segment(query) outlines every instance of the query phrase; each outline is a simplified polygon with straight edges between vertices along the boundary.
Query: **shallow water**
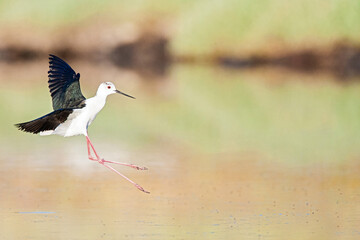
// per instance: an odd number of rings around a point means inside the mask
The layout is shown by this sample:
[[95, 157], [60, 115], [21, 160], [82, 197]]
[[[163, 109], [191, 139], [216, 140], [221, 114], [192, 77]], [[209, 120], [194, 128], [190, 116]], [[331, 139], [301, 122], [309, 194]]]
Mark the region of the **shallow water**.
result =
[[[85, 154], [69, 160], [67, 164], [50, 167], [37, 162], [27, 165], [25, 158], [15, 163], [1, 165], [1, 221], [0, 238], [5, 239], [164, 239], [289, 239], [358, 239], [360, 235], [359, 227], [360, 215], [360, 189], [359, 164], [337, 167], [316, 166], [296, 168], [275, 164], [266, 164], [251, 156], [225, 156], [211, 157], [212, 164], [207, 164], [207, 156], [198, 159], [185, 158], [167, 162], [166, 159], [134, 161], [149, 168], [149, 171], [138, 171], [121, 167], [116, 167], [152, 193], [142, 193], [118, 176], [96, 163], [87, 161]], [[83, 166], [71, 165], [71, 161], [82, 161]], [[65, 160], [54, 158], [60, 162]], [[26, 165], [20, 165], [24, 160]]]
[[[130, 81], [120, 80], [115, 83], [122, 90], [137, 97], [136, 103], [123, 98], [110, 97], [107, 105], [90, 128], [90, 135], [99, 154], [108, 160], [127, 162], [148, 167], [148, 171], [139, 171], [121, 166], [114, 167], [152, 193], [142, 193], [120, 177], [97, 163], [87, 160], [86, 144], [84, 137], [62, 138], [57, 136], [41, 137], [19, 132], [10, 124], [47, 113], [51, 108], [46, 86], [46, 67], [44, 73], [36, 68], [27, 75], [11, 70], [0, 72], [1, 79], [6, 87], [1, 89], [1, 101], [0, 210], [0, 239], [360, 239], [360, 149], [359, 119], [360, 111], [359, 83], [341, 85], [324, 76], [293, 75], [288, 73], [260, 72], [228, 72], [201, 67], [175, 67], [166, 79], [144, 80], [129, 73], [121, 74]], [[106, 81], [119, 74], [117, 70], [99, 65], [99, 70], [83, 67], [93, 74], [82, 74], [82, 87], [95, 90], [100, 72], [107, 72]]]

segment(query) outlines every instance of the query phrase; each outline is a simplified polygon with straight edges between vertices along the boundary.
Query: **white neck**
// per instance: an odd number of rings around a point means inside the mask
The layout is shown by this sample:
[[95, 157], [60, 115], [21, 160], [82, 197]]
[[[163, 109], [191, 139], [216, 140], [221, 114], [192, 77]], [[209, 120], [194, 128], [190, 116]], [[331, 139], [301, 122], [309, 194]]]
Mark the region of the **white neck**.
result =
[[105, 105], [106, 101], [108, 95], [102, 94], [96, 94], [93, 98], [95, 102], [96, 102], [100, 105]]
[[86, 100], [86, 106], [89, 107], [89, 111], [96, 115], [105, 105], [106, 101], [107, 95], [101, 94], [96, 94], [95, 96]]

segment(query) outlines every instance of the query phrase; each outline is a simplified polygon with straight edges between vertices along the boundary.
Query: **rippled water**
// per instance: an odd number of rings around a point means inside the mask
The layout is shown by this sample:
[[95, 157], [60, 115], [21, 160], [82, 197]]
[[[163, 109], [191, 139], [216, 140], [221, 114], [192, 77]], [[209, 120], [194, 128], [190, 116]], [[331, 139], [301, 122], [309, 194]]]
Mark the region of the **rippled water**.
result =
[[[146, 81], [130, 75], [121, 75], [131, 80], [119, 80], [120, 89], [137, 97], [136, 102], [110, 97], [109, 103], [90, 128], [90, 135], [100, 155], [109, 160], [127, 162], [148, 167], [149, 171], [139, 171], [120, 166], [116, 168], [152, 193], [144, 194], [117, 175], [95, 162], [87, 160], [86, 143], [83, 137], [63, 138], [55, 136], [41, 137], [19, 132], [10, 124], [37, 116], [51, 109], [45, 81], [37, 80], [33, 85], [26, 81], [46, 78], [46, 62], [44, 74], [39, 69], [25, 76], [10, 70], [2, 73], [1, 78], [7, 89], [1, 89], [1, 120], [2, 124], [0, 166], [0, 238], [5, 239], [360, 239], [360, 176], [359, 125], [360, 101], [358, 84], [341, 85], [323, 76], [301, 76], [282, 73], [240, 73], [217, 70], [181, 67], [173, 69], [167, 79]], [[95, 90], [100, 72], [114, 72], [103, 80], [108, 80], [118, 75], [115, 70], [100, 68], [88, 78], [82, 74], [82, 87]]]

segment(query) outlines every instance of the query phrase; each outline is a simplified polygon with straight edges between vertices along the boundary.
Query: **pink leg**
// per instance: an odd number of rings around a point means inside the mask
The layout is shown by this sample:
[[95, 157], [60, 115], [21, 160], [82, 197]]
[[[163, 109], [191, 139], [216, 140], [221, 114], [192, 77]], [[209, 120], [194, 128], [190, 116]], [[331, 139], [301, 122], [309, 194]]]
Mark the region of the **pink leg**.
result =
[[87, 142], [88, 156], [89, 160], [97, 161], [97, 158], [96, 160], [93, 156], [92, 158], [90, 147], [90, 144], [88, 139], [87, 137]]
[[121, 176], [131, 183], [141, 191], [146, 192], [144, 193], [149, 193], [151, 192], [147, 191], [141, 187], [141, 186], [134, 182], [130, 179], [124, 175], [119, 172], [115, 169], [108, 165], [105, 165], [105, 163], [102, 163], [103, 165], [113, 171]]
[[[99, 161], [100, 157], [97, 154], [88, 136], [86, 136], [87, 142], [88, 152], [88, 156], [90, 160]], [[106, 159], [101, 159], [101, 161], [109, 163], [117, 164], [130, 167], [139, 170], [148, 170], [148, 168], [144, 167], [140, 167], [136, 165], [127, 163], [118, 162], [105, 160]], [[97, 159], [96, 159], [91, 156], [90, 145], [93, 150], [94, 154], [96, 155]]]
[[[140, 190], [146, 193], [151, 193], [144, 189], [139, 185], [134, 182], [124, 175], [119, 172], [115, 169], [110, 166], [106, 165], [105, 166], [105, 162], [118, 164], [127, 166], [140, 170], [147, 170], [147, 168], [145, 167], [141, 168], [135, 165], [125, 163], [121, 163], [117, 162], [109, 161], [102, 159], [101, 160], [98, 154], [97, 154], [95, 149], [88, 136], [86, 136], [87, 142], [88, 153], [88, 157], [90, 160], [97, 161], [101, 164], [118, 174], [124, 178], [131, 183]], [[91, 154], [90, 145], [92, 149], [97, 159], [93, 158], [91, 155]]]
[[[86, 136], [88, 151], [89, 159], [91, 160], [99, 160], [100, 158], [95, 149], [88, 136]], [[89, 145], [90, 145], [93, 150], [94, 153], [97, 159], [94, 159], [91, 155], [91, 153]], [[90, 158], [91, 156], [91, 159]]]
[[105, 160], [103, 159], [104, 162], [109, 163], [117, 164], [130, 167], [138, 170], [148, 170], [148, 168], [146, 167], [141, 167], [131, 164], [118, 162]]

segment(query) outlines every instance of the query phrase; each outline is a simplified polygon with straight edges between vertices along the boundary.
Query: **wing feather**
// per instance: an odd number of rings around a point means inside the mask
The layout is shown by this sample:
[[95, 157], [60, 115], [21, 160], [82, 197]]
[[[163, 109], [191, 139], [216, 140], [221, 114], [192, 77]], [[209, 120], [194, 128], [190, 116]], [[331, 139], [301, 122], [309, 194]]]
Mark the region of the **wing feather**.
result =
[[16, 124], [15, 125], [19, 130], [36, 134], [41, 132], [50, 130], [54, 130], [62, 123], [66, 121], [68, 117], [73, 111], [73, 109], [60, 109], [52, 112], [48, 114], [34, 120], [27, 122]]
[[49, 89], [51, 94], [53, 107], [54, 110], [69, 108], [79, 108], [83, 106], [85, 98], [81, 92], [79, 80], [80, 78], [80, 74], [75, 72], [65, 61], [54, 55], [49, 54], [49, 66], [48, 77]]

